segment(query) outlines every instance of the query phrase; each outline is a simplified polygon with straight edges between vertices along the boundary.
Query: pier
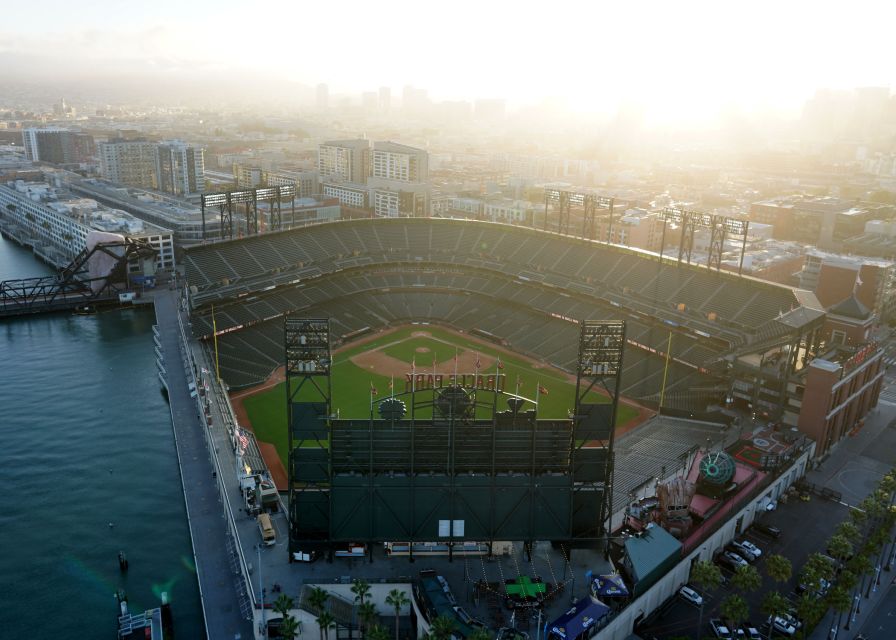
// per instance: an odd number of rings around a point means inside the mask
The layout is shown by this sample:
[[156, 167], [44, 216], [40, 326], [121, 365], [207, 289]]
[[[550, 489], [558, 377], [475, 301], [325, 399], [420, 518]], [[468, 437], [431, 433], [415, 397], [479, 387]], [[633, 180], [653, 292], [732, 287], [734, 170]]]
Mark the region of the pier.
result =
[[192, 360], [186, 350], [186, 338], [179, 317], [179, 299], [176, 291], [160, 290], [154, 298], [157, 323], [156, 342], [163, 359], [164, 376], [167, 387], [183, 490], [207, 637], [211, 639], [247, 639], [255, 637], [253, 621], [254, 606], [247, 589], [248, 566], [232, 534], [232, 517], [219, 477], [215, 451], [209, 448], [206, 435], [207, 423], [201, 413], [196, 391]]

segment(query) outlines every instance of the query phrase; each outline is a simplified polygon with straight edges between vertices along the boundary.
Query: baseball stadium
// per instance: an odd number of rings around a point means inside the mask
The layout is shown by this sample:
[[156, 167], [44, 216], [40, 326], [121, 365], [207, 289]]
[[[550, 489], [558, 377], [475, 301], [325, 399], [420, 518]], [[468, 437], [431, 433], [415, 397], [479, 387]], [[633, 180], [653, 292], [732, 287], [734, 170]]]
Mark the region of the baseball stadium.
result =
[[[250, 427], [277, 488], [288, 495], [289, 562], [362, 557], [388, 563], [389, 556], [422, 554], [440, 544], [448, 555], [495, 554], [522, 544], [534, 575], [552, 575], [544, 594], [558, 594], [572, 578], [571, 552], [593, 553], [592, 565], [605, 560], [614, 516], [641, 484], [716, 435], [722, 425], [659, 422], [660, 434], [613, 456], [614, 440], [661, 410], [666, 416], [703, 417], [709, 408], [730, 402], [737, 388], [731, 363], [743, 354], [789, 345], [797, 352], [815, 340], [819, 316], [805, 292], [686, 261], [537, 228], [476, 220], [433, 218], [378, 218], [335, 221], [190, 247], [182, 259], [193, 335], [207, 346], [243, 427]], [[470, 575], [466, 559], [460, 581], [488, 592], [527, 576], [498, 580], [483, 563], [480, 579]], [[543, 545], [559, 550], [557, 559], [537, 568]], [[504, 624], [497, 610], [491, 624]]]

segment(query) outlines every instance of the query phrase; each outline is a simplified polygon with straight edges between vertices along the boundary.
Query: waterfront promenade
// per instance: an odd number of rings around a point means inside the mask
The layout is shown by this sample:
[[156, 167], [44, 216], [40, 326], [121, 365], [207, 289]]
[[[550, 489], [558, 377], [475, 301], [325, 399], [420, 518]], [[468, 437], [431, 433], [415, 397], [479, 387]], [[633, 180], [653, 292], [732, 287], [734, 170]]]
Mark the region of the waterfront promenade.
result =
[[154, 297], [157, 322], [168, 387], [171, 413], [182, 482], [207, 635], [210, 640], [254, 638], [251, 607], [244, 586], [244, 580], [234, 543], [228, 531], [225, 508], [220, 498], [219, 486], [205, 433], [206, 427], [200, 419], [198, 405], [189, 388], [192, 377], [183, 344], [178, 317], [178, 297], [175, 291], [157, 290]]

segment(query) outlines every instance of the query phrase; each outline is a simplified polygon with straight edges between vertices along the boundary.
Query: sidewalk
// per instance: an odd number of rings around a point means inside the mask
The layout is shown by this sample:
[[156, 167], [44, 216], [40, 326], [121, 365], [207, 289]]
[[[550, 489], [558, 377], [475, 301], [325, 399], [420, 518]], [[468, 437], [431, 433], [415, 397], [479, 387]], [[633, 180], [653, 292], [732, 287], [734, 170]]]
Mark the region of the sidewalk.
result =
[[[856, 505], [874, 488], [881, 477], [896, 465], [896, 449], [893, 445], [896, 440], [896, 405], [882, 402], [869, 416], [864, 429], [855, 437], [846, 439], [818, 468], [805, 474], [809, 481], [842, 493], [842, 502], [850, 507]], [[875, 587], [868, 599], [864, 598], [864, 590], [860, 596], [860, 614], [851, 614], [848, 631], [844, 629], [846, 618], [846, 613], [835, 637], [852, 639], [859, 634], [859, 629], [867, 626], [887, 594], [892, 591], [895, 571], [888, 572], [881, 570], [881, 587]], [[824, 640], [834, 636], [832, 630], [836, 625], [839, 614], [829, 610], [809, 637], [812, 640]]]

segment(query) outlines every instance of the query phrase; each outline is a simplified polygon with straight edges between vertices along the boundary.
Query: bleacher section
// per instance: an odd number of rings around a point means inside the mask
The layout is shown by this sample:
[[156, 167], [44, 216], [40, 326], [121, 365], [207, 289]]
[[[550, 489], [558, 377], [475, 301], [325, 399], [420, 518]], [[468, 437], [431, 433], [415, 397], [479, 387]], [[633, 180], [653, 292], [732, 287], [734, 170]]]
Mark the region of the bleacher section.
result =
[[[329, 317], [335, 339], [365, 327], [381, 328], [407, 321], [443, 323], [462, 330], [482, 329], [502, 338], [515, 350], [568, 370], [573, 369], [576, 356], [578, 328], [576, 324], [544, 313], [525, 301], [540, 296], [554, 296], [540, 299], [557, 314], [588, 319], [610, 319], [623, 316], [614, 309], [585, 304], [556, 292], [538, 291], [536, 285], [516, 282], [507, 297], [496, 297], [485, 292], [495, 290], [495, 280], [477, 276], [423, 272], [389, 272], [370, 274], [356, 271], [326, 277], [316, 281], [313, 287], [295, 287], [267, 294], [263, 299], [244, 304], [232, 303], [215, 309], [215, 323], [220, 331], [234, 327], [236, 317], [249, 326], [220, 335], [218, 341], [222, 375], [234, 389], [256, 384], [266, 379], [282, 359], [283, 321], [247, 316], [263, 301], [283, 310], [301, 308], [310, 315]], [[622, 381], [623, 395], [654, 401], [661, 384], [664, 361], [630, 344], [626, 353]], [[673, 360], [670, 365], [667, 395], [698, 383], [711, 388], [717, 381]], [[666, 343], [668, 332], [629, 320], [628, 331], [641, 343]], [[674, 341], [675, 353], [701, 346], [691, 337], [682, 334]], [[194, 314], [194, 331], [210, 331], [211, 316]], [[461, 280], [464, 290], [455, 288]]]
[[574, 363], [577, 327], [570, 319], [626, 319], [630, 344], [623, 376], [624, 394], [647, 401], [658, 401], [669, 331], [673, 332], [672, 357], [666, 392], [674, 405], [685, 406], [696, 397], [717, 397], [720, 386], [713, 369], [723, 354], [778, 332], [774, 319], [799, 305], [793, 289], [696, 266], [662, 262], [655, 255], [520, 227], [485, 222], [435, 219], [378, 219], [342, 221], [190, 248], [184, 254], [185, 275], [192, 292], [194, 334], [205, 337], [211, 334], [210, 303], [214, 303], [217, 330], [240, 329], [219, 336], [222, 372], [232, 387], [241, 387], [262, 381], [282, 359], [282, 314], [295, 311], [330, 317], [336, 334], [412, 320], [445, 323], [463, 329], [481, 328], [507, 340], [516, 349], [568, 369]]
[[[606, 300], [613, 293], [627, 301], [655, 308], [661, 317], [715, 334], [726, 332], [725, 339], [736, 342], [747, 340], [753, 328], [799, 305], [792, 289], [698, 266], [661, 263], [655, 255], [521, 227], [486, 222], [417, 218], [405, 219], [348, 220], [189, 248], [184, 259], [187, 281], [197, 289], [193, 299], [196, 305], [352, 266], [401, 262], [422, 263], [446, 263], [498, 270], [514, 277], [518, 275], [557, 286], [571, 287]], [[709, 313], [715, 313], [715, 320], [708, 320]]]

